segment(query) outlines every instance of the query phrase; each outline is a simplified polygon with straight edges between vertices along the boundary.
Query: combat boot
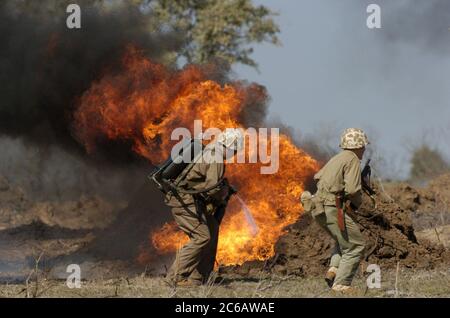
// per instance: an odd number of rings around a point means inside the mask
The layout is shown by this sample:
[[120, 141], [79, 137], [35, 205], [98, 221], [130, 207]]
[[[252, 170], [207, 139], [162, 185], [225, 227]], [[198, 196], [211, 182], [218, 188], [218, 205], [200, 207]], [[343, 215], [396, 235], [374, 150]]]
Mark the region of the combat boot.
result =
[[337, 285], [333, 285], [332, 290], [335, 294], [339, 295], [352, 296], [357, 296], [359, 295], [359, 291], [355, 288], [350, 286], [343, 285], [339, 285], [339, 284]]
[[330, 289], [331, 287], [332, 289], [336, 275], [337, 269], [336, 267], [330, 267], [330, 268], [327, 272], [325, 276], [325, 280]]
[[202, 281], [198, 280], [190, 279], [183, 279], [185, 280], [181, 280], [177, 282], [176, 283], [176, 287], [186, 288], [193, 287], [198, 287], [202, 285]]
[[177, 284], [176, 280], [173, 279], [169, 277], [165, 277], [164, 276], [163, 281], [167, 286], [171, 288], [175, 288], [176, 286], [176, 282]]

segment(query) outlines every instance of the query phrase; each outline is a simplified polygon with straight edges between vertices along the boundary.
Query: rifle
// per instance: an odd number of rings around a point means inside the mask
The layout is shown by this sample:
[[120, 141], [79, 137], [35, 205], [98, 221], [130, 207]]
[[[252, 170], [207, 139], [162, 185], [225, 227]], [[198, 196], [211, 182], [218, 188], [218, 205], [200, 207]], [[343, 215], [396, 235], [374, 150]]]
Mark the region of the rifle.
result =
[[378, 208], [377, 207], [376, 198], [375, 200], [376, 193], [374, 189], [372, 188], [371, 183], [371, 169], [370, 165], [371, 159], [368, 159], [361, 173], [361, 183], [363, 191], [369, 196], [374, 204], [374, 209]]
[[[335, 196], [335, 202], [337, 210], [337, 218], [339, 229], [344, 232], [345, 228], [345, 216], [344, 218], [345, 213], [350, 214], [354, 213], [355, 209], [354, 205], [349, 201], [345, 200], [345, 196], [343, 192]], [[362, 189], [371, 199], [374, 205], [374, 211], [377, 207], [377, 205], [375, 197], [376, 193], [371, 186], [371, 170], [370, 163], [371, 159], [368, 159], [361, 173], [361, 181]]]

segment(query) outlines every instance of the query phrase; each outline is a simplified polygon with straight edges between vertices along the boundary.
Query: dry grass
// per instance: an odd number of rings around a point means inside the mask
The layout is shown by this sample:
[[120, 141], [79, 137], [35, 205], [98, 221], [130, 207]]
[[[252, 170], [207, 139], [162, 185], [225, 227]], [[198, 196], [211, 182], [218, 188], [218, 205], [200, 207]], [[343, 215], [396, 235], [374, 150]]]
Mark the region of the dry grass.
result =
[[[123, 297], [147, 298], [152, 297], [236, 297], [264, 298], [273, 297], [343, 297], [334, 294], [328, 290], [324, 281], [318, 277], [307, 278], [268, 276], [248, 280], [240, 279], [226, 281], [220, 284], [209, 283], [205, 286], [190, 288], [182, 288], [174, 289], [167, 286], [161, 278], [149, 277], [123, 278], [103, 281], [83, 281], [81, 289], [70, 289], [66, 286], [65, 281], [41, 280], [40, 285], [42, 292], [39, 297]], [[353, 283], [358, 290], [356, 297], [450, 297], [450, 269], [427, 271], [411, 271], [400, 267], [398, 274], [395, 269], [387, 272], [382, 272], [382, 284], [381, 289], [366, 290], [365, 277], [358, 275]], [[0, 285], [0, 297], [26, 297], [25, 284], [20, 285]]]

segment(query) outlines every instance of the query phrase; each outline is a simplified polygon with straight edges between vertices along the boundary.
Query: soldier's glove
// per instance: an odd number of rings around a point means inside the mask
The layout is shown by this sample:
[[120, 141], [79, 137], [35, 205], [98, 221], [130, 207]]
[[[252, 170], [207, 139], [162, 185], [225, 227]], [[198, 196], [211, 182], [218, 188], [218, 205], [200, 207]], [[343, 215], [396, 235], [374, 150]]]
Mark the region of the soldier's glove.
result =
[[305, 213], [310, 213], [314, 210], [315, 206], [313, 199], [313, 195], [308, 191], [306, 191], [302, 193], [300, 200], [301, 202]]

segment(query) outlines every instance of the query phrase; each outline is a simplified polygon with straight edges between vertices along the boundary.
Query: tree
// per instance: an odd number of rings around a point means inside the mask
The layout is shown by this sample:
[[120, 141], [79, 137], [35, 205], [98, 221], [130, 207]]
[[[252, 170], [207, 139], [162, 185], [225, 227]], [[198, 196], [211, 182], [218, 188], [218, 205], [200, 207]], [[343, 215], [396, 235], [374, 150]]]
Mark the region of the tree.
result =
[[410, 177], [412, 181], [423, 182], [431, 179], [443, 173], [450, 171], [450, 165], [444, 158], [440, 151], [431, 148], [424, 144], [414, 150], [412, 155], [411, 164]]
[[279, 28], [273, 19], [274, 13], [264, 6], [254, 6], [251, 0], [144, 0], [145, 4], [151, 8], [157, 19], [155, 23], [161, 27], [166, 27], [183, 33], [186, 37], [186, 44], [181, 54], [189, 63], [203, 63], [212, 58], [221, 58], [232, 64], [236, 62], [257, 67], [256, 63], [250, 56], [253, 52], [252, 43], [270, 42], [275, 45], [279, 44], [278, 34]]

